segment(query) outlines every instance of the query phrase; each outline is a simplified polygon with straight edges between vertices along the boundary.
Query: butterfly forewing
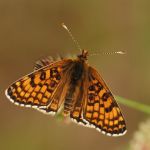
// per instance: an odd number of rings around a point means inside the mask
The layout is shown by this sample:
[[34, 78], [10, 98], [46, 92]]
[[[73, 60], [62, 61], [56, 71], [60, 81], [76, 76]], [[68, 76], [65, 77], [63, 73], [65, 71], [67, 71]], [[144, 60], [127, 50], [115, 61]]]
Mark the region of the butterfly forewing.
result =
[[45, 108], [51, 103], [53, 95], [55, 92], [57, 88], [65, 76], [65, 70], [67, 70], [72, 62], [72, 60], [71, 60], [67, 59], [69, 60], [64, 60], [53, 63], [45, 67], [43, 67], [26, 76], [25, 76], [17, 81], [11, 85], [10, 85], [6, 91], [6, 94], [9, 99], [14, 103], [18, 105], [23, 106], [38, 108]]
[[126, 125], [120, 109], [118, 105], [115, 100], [110, 91], [106, 85], [103, 80], [95, 69], [91, 67], [89, 67], [89, 70], [88, 75], [89, 81], [87, 89], [87, 100], [85, 100], [85, 102], [83, 110], [83, 118], [90, 124], [103, 133], [107, 135], [113, 136], [117, 136], [122, 135], [126, 132]]

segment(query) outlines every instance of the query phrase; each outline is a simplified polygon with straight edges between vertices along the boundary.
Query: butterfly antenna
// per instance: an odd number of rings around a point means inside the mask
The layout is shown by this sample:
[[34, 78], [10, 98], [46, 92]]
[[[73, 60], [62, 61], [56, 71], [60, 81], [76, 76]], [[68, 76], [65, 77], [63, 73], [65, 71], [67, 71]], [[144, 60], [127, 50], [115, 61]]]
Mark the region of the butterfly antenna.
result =
[[113, 52], [104, 52], [98, 53], [100, 52], [90, 54], [90, 56], [101, 55], [99, 54], [110, 55], [117, 54], [122, 55], [127, 54], [123, 51], [115, 51]]
[[82, 50], [78, 42], [74, 37], [71, 32], [69, 28], [68, 30], [68, 27], [63, 23], [61, 24], [64, 29], [66, 30], [73, 41], [79, 50], [82, 52]]
[[122, 55], [127, 54], [123, 51], [115, 51], [113, 52], [104, 52], [103, 54], [109, 55], [116, 54], [121, 54]]

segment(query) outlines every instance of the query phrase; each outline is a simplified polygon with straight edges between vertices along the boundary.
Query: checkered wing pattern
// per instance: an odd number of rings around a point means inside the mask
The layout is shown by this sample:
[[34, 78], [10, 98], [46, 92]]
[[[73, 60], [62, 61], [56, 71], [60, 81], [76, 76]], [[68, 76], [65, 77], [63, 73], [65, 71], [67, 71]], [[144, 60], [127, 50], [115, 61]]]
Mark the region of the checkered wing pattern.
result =
[[120, 109], [113, 96], [101, 77], [95, 69], [91, 67], [89, 67], [89, 71], [88, 75], [89, 81], [87, 93], [87, 98], [85, 101], [84, 107], [83, 110], [83, 118], [90, 126], [94, 127], [98, 130], [107, 135], [114, 136], [119, 136], [125, 134], [126, 130], [126, 125]]
[[[36, 108], [43, 111], [48, 112], [57, 112], [58, 108], [59, 98], [54, 104], [53, 100], [54, 101], [53, 97], [57, 90], [57, 94], [61, 94], [57, 89], [64, 84], [65, 84], [66, 72], [65, 70], [69, 70], [70, 65], [72, 62], [72, 60], [68, 59], [66, 60], [58, 61], [49, 65], [44, 67], [40, 67], [39, 69], [35, 68], [37, 69], [32, 73], [28, 75], [27, 75], [10, 85], [6, 91], [6, 94], [7, 96], [10, 100], [11, 101], [17, 105], [23, 106]], [[48, 106], [50, 106], [51, 103], [53, 103], [49, 109], [49, 111], [46, 111]]]

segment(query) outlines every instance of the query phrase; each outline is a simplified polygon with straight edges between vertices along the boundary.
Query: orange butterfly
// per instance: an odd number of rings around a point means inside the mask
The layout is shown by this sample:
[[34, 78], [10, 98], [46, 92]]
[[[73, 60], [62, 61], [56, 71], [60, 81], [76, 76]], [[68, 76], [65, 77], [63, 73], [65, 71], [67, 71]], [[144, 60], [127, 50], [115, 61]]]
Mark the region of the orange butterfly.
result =
[[64, 110], [64, 115], [69, 117], [74, 121], [85, 126], [93, 127], [100, 131], [104, 134], [112, 136], [118, 136], [122, 135], [126, 133], [126, 125], [123, 117], [119, 107], [114, 98], [112, 94], [99, 74], [95, 69], [88, 65], [87, 60], [88, 53], [86, 50], [82, 50], [82, 54], [78, 55], [76, 59], [63, 59], [59, 61], [53, 61], [49, 59], [44, 59], [40, 61], [36, 64], [34, 72], [22, 78], [10, 85], [6, 91], [6, 95], [13, 103], [17, 105], [35, 108], [45, 113], [56, 114], [63, 104]]

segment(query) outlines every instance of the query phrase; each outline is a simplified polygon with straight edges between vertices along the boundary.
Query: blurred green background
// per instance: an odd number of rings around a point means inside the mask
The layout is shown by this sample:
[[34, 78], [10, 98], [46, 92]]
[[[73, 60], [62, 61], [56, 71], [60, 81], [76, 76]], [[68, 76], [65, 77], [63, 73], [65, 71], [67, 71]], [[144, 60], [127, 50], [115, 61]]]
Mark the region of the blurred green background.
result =
[[0, 149], [7, 150], [46, 150], [50, 149], [55, 150], [80, 150], [84, 149], [89, 150], [93, 149], [96, 150], [123, 150], [127, 149], [135, 131], [138, 130], [139, 123], [146, 120], [149, 116], [141, 112], [120, 104], [122, 110], [126, 120], [128, 131], [126, 135], [122, 137], [108, 137], [100, 133], [95, 130], [76, 125], [75, 123], [68, 124], [63, 121], [59, 121], [58, 118], [45, 115], [35, 110], [18, 107], [9, 102], [5, 96], [4, 91], [10, 83], [33, 70], [34, 62], [38, 59], [45, 56], [61, 54], [78, 54], [79, 52], [65, 30], [60, 26], [63, 21], [71, 30], [73, 34], [79, 42], [82, 48], [89, 50], [89, 53], [125, 50], [127, 55], [101, 55], [89, 57], [89, 62], [92, 66], [96, 67], [114, 94], [134, 100], [149, 105], [150, 103], [150, 94], [149, 90], [150, 80], [150, 7], [150, 1], [132, 0], [116, 0], [110, 1], [106, 0], [97, 1], [99, 0], [84, 0], [80, 1], [62, 0], [57, 0], [53, 1], [49, 0], [0, 0], [0, 95]]

